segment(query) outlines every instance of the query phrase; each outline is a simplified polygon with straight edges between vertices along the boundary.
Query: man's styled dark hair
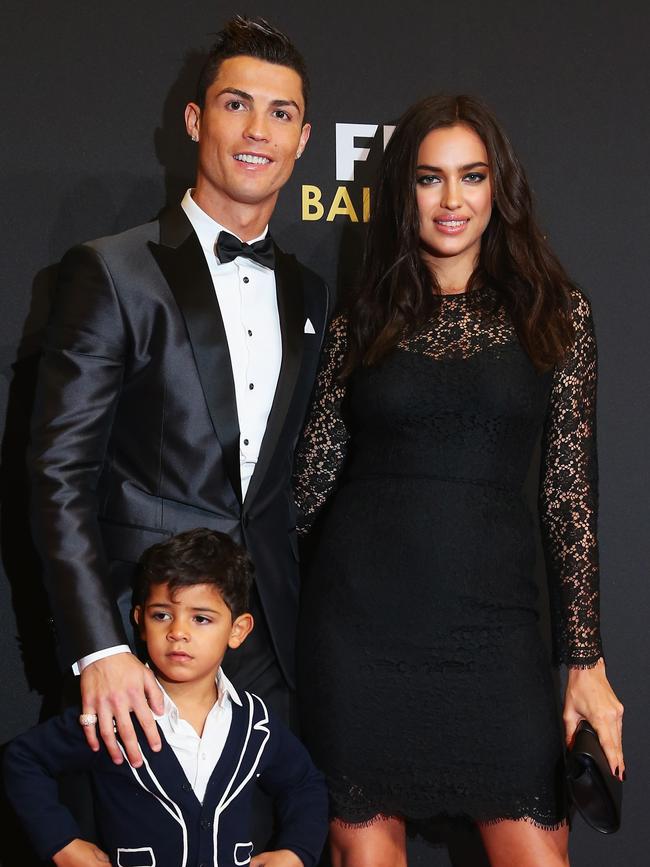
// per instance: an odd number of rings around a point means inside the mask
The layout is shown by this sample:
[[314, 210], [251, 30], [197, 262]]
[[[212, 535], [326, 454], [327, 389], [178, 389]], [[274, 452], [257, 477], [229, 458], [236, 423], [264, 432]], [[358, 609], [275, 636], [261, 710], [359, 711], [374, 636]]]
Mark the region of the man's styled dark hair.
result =
[[176, 535], [164, 542], [151, 546], [141, 555], [133, 597], [135, 605], [144, 606], [154, 585], [167, 584], [171, 595], [178, 589], [207, 583], [217, 589], [231, 612], [233, 619], [247, 611], [254, 567], [245, 549], [224, 533], [204, 528], [197, 528]]
[[301, 78], [306, 115], [310, 86], [306, 65], [303, 57], [287, 36], [260, 17], [249, 18], [239, 15], [229, 21], [218, 34], [215, 42], [210, 49], [205, 63], [200, 73], [197, 85], [196, 102], [203, 109], [207, 90], [217, 77], [222, 62], [227, 59], [239, 56], [247, 56], [293, 69]]

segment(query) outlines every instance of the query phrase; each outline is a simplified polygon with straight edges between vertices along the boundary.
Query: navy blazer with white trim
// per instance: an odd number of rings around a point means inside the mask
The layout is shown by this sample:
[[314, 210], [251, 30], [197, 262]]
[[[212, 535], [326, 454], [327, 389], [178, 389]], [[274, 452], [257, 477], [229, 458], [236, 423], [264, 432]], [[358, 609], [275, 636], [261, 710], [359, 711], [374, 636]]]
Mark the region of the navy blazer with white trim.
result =
[[78, 709], [71, 709], [16, 738], [5, 751], [4, 772], [8, 795], [39, 856], [47, 860], [81, 833], [70, 811], [59, 801], [57, 776], [75, 770], [91, 771], [101, 842], [115, 867], [228, 867], [249, 864], [252, 852], [250, 821], [252, 790], [257, 783], [274, 798], [280, 827], [274, 842], [274, 849], [290, 849], [309, 867], [317, 863], [327, 833], [327, 799], [325, 783], [300, 742], [280, 721], [271, 716], [261, 698], [246, 692], [242, 706], [233, 703], [232, 723], [225, 747], [208, 783], [203, 805], [196, 797], [171, 748], [164, 739], [160, 753], [151, 751], [135, 719], [145, 764], [133, 769], [127, 761], [115, 766], [103, 746], [97, 754], [90, 751], [78, 720]]

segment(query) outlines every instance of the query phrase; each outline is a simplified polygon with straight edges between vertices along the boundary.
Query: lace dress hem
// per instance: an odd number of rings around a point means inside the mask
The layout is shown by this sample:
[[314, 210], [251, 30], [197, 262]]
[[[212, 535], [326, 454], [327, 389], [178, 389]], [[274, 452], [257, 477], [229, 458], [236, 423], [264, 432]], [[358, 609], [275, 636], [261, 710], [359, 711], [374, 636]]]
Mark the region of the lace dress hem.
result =
[[447, 818], [455, 820], [464, 819], [481, 826], [490, 827], [506, 821], [524, 822], [544, 831], [556, 831], [569, 825], [569, 816], [562, 818], [555, 822], [545, 821], [530, 815], [513, 816], [513, 815], [494, 817], [484, 819], [471, 817], [464, 814], [440, 814], [424, 817], [410, 817], [395, 813], [378, 812], [370, 818], [361, 820], [349, 820], [335, 815], [330, 818], [331, 822], [345, 829], [351, 830], [368, 828], [385, 821], [396, 819], [407, 823], [411, 819], [419, 823]]

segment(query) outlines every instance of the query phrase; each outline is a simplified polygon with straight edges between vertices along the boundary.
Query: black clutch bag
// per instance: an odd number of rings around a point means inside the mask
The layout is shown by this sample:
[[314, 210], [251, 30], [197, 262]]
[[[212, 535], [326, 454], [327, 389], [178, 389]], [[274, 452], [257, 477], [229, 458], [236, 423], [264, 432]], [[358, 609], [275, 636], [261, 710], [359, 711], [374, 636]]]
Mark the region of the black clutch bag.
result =
[[582, 720], [578, 726], [572, 747], [568, 750], [566, 765], [568, 788], [571, 799], [575, 807], [589, 826], [604, 834], [611, 834], [619, 829], [621, 821], [622, 782], [612, 774], [596, 733], [587, 721]]

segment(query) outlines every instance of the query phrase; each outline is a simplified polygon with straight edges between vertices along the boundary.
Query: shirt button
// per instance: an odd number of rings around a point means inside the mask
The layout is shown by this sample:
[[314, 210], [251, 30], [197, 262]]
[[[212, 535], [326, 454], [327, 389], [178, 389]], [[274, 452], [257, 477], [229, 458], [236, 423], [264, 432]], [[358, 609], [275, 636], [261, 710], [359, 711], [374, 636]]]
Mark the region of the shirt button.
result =
[[247, 333], [248, 333], [248, 336], [252, 336], [252, 330], [249, 329]]
[[251, 383], [249, 385], [249, 390], [253, 390], [254, 389], [254, 385], [255, 384]]
[[201, 759], [204, 760], [206, 759], [206, 754], [204, 753], [201, 754]]
[[249, 440], [250, 439], [246, 438], [243, 440], [243, 444], [247, 446], [249, 445]]
[[212, 823], [210, 819], [204, 818], [205, 819], [201, 819], [200, 826], [202, 830], [210, 830], [212, 826]]
[[248, 277], [246, 276], [243, 277], [243, 282], [246, 284], [250, 282]]

